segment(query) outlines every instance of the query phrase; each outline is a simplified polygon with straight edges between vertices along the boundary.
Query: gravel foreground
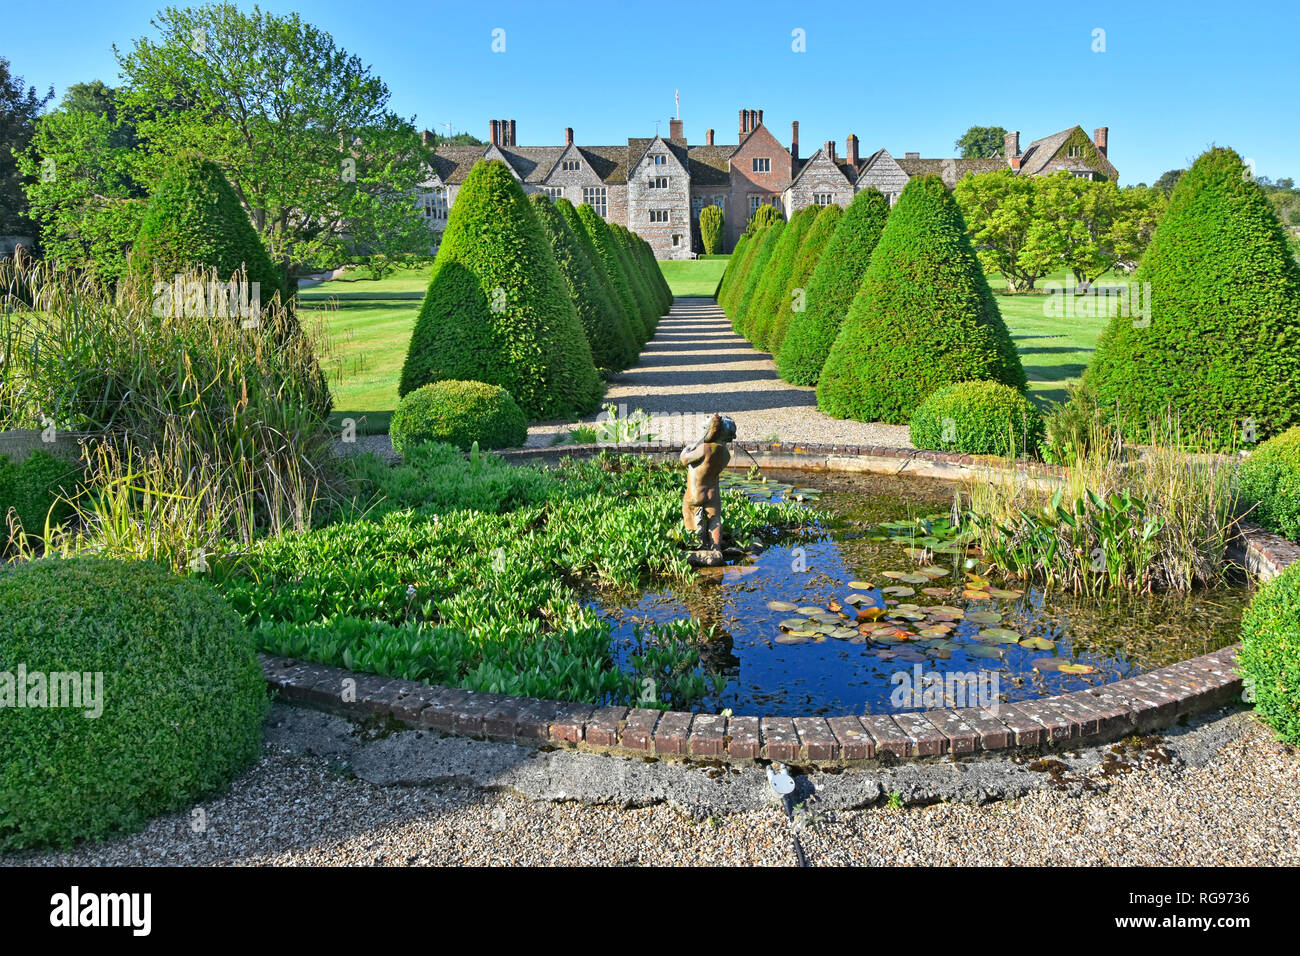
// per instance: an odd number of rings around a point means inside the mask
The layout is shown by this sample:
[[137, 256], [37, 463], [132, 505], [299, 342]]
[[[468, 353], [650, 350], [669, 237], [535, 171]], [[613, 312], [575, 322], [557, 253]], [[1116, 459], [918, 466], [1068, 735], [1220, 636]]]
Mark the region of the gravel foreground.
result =
[[699, 819], [662, 804], [640, 809], [534, 800], [450, 784], [418, 787], [376, 786], [332, 767], [325, 759], [268, 744], [264, 758], [226, 793], [201, 805], [202, 817], [193, 811], [159, 818], [139, 833], [69, 852], [0, 856], [0, 865], [254, 865], [290, 866], [391, 865], [794, 865], [792, 834], [797, 834], [808, 865], [1300, 865], [1300, 756], [1246, 714], [1236, 714], [1241, 725], [1205, 766], [1190, 766], [1158, 749], [1134, 763], [1130, 772], [1048, 786], [1023, 797], [980, 806], [957, 804], [818, 812], [813, 800], [789, 822], [780, 807]]

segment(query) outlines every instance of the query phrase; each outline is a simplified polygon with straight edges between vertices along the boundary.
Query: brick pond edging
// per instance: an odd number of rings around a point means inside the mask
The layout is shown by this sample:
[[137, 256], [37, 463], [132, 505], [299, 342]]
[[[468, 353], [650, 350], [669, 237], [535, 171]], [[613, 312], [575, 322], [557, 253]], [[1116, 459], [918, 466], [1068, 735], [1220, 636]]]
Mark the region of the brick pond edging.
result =
[[[263, 654], [259, 655], [268, 684], [284, 701], [357, 719], [386, 718], [408, 728], [539, 747], [567, 748], [629, 756], [742, 763], [769, 760], [825, 767], [868, 766], [903, 758], [958, 757], [990, 752], [1041, 751], [1091, 745], [1166, 728], [1186, 717], [1212, 710], [1241, 699], [1241, 680], [1235, 670], [1237, 645], [1087, 690], [990, 708], [948, 708], [906, 713], [828, 717], [735, 716], [581, 704], [447, 688]], [[803, 445], [790, 443], [732, 443], [767, 467], [839, 471], [902, 471], [942, 478], [974, 477], [998, 467], [971, 456], [882, 446]], [[1266, 581], [1300, 558], [1300, 545], [1246, 523], [1234, 548], [1233, 558]], [[559, 446], [502, 452], [509, 461], [544, 463], [611, 450], [675, 458], [681, 445], [644, 444], [612, 446]], [[1020, 464], [1019, 469], [1030, 479], [1056, 481], [1063, 469]], [[734, 455], [733, 467], [748, 467], [747, 456]]]

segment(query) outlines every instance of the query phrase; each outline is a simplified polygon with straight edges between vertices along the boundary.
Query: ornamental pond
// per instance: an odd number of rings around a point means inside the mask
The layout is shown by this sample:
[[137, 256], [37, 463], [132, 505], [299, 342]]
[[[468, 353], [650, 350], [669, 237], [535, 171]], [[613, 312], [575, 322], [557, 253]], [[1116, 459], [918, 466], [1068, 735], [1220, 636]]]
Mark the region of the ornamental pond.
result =
[[[697, 709], [747, 715], [777, 714], [792, 716], [881, 713], [980, 703], [976, 689], [1010, 703], [1085, 689], [1225, 647], [1237, 641], [1241, 616], [1251, 594], [1243, 578], [1223, 587], [1186, 593], [1080, 595], [980, 573], [965, 550], [946, 541], [957, 484], [918, 476], [767, 471], [758, 477], [729, 472], [722, 485], [756, 496], [816, 502], [818, 517], [807, 529], [770, 538], [762, 553], [723, 568], [700, 569], [692, 582], [669, 589], [647, 590], [617, 608], [606, 603], [603, 612], [612, 623], [615, 656], [622, 665], [635, 650], [635, 624], [693, 618], [709, 636], [702, 646], [703, 667], [727, 678], [722, 692], [708, 696]], [[948, 700], [900, 696], [920, 675], [958, 676], [972, 683], [947, 681]]]

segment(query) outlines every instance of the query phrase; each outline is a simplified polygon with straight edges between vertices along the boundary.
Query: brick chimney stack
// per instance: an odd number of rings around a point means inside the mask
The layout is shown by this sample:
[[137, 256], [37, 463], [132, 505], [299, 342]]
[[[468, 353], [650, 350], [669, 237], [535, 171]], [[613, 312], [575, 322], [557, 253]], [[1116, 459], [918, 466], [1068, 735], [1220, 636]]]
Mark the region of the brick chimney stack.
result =
[[516, 136], [516, 121], [512, 119], [508, 122], [509, 132], [508, 136], [509, 140], [509, 145], [513, 147], [513, 146], [517, 145]]
[[425, 130], [421, 134], [422, 144], [426, 147], [432, 147], [434, 140], [434, 135], [431, 131]]
[[851, 165], [856, 167], [859, 159], [859, 152], [858, 148], [859, 144], [858, 137], [854, 134], [849, 134], [846, 140], [846, 161]]
[[757, 110], [757, 120], [754, 126], [762, 125], [763, 119], [763, 110]]
[[836, 147], [835, 141], [828, 141], [830, 140], [824, 142], [824, 153], [832, 162], [836, 161], [835, 153]]
[[1020, 134], [1019, 131], [1006, 133], [1004, 139], [1004, 158], [1011, 159], [1020, 156], [1019, 138]]
[[790, 153], [793, 160], [797, 161], [799, 158], [799, 121], [792, 121], [791, 128], [791, 142]]
[[494, 145], [499, 145], [500, 121], [495, 119], [490, 121], [490, 143]]
[[714, 146], [714, 137], [715, 131], [711, 128], [706, 131], [706, 145], [710, 146]]
[[573, 127], [565, 127], [565, 145], [572, 145], [574, 141]]
[[670, 139], [683, 139], [683, 122], [679, 119], [670, 119]]
[[1101, 155], [1108, 158], [1108, 127], [1100, 127], [1095, 130], [1094, 137], [1094, 142]]

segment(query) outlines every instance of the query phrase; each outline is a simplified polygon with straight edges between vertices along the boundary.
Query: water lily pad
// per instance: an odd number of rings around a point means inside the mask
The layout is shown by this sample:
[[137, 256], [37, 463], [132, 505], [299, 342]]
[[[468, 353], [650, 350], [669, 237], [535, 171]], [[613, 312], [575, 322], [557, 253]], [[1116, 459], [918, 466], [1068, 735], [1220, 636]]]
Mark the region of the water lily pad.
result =
[[1010, 590], [998, 588], [989, 588], [989, 594], [993, 597], [1001, 599], [1012, 599], [1017, 598], [1023, 595], [1023, 591], [1017, 590]]
[[928, 588], [923, 588], [920, 593], [930, 596], [939, 597], [945, 597], [950, 593], [950, 589], [942, 588], [930, 587]]
[[1033, 669], [1041, 673], [1056, 672], [1060, 670], [1063, 662], [1056, 658], [1052, 657], [1036, 658], [1030, 662]]
[[929, 582], [930, 578], [924, 574], [914, 573], [902, 575], [896, 580], [909, 584], [923, 584]]
[[856, 629], [844, 627], [834, 628], [830, 636], [839, 639], [850, 639], [860, 636]]
[[882, 593], [900, 597], [909, 597], [916, 593], [913, 588], [904, 586], [892, 586], [882, 589]]
[[870, 596], [859, 593], [853, 593], [845, 597], [844, 603], [850, 605], [859, 605], [872, 600]]
[[896, 580], [901, 579], [907, 576], [910, 573], [906, 571], [887, 571], [882, 572], [883, 576]]
[[924, 566], [918, 568], [918, 572], [927, 576], [933, 579], [950, 575], [950, 570], [934, 566]]
[[972, 657], [985, 658], [1001, 658], [1001, 651], [997, 646], [979, 645], [964, 646], [965, 652]]
[[766, 607], [772, 610], [783, 612], [793, 611], [797, 609], [797, 605], [789, 602], [773, 600], [767, 602]]
[[946, 637], [948, 632], [946, 630], [934, 628], [924, 628], [918, 632], [921, 637], [940, 639]]
[[1018, 642], [1022, 646], [1034, 650], [1052, 650], [1055, 646], [1054, 642], [1041, 637], [1029, 637]]
[[977, 624], [990, 625], [1000, 623], [1002, 616], [1000, 613], [991, 611], [973, 611], [965, 615], [965, 620]]
[[1089, 674], [1095, 672], [1096, 668], [1090, 665], [1078, 663], [1061, 663], [1058, 667], [1059, 672], [1070, 674]]
[[849, 581], [846, 586], [850, 589], [856, 591], [870, 590], [873, 588], [873, 584], [869, 582], [859, 581]]
[[803, 631], [795, 632], [783, 633], [775, 637], [774, 642], [785, 645], [792, 645], [805, 643], [813, 636], [812, 632]]
[[990, 600], [990, 595], [987, 591], [967, 589], [962, 592], [963, 597], [970, 600]]
[[1020, 642], [1020, 635], [1015, 631], [1003, 628], [994, 627], [980, 631], [978, 635], [980, 639], [999, 644], [1011, 644]]
[[810, 616], [816, 615], [825, 612], [825, 608], [818, 606], [804, 606], [797, 609], [798, 613]]
[[792, 618], [780, 621], [778, 626], [786, 630], [791, 631], [803, 629], [808, 623], [807, 618]]

